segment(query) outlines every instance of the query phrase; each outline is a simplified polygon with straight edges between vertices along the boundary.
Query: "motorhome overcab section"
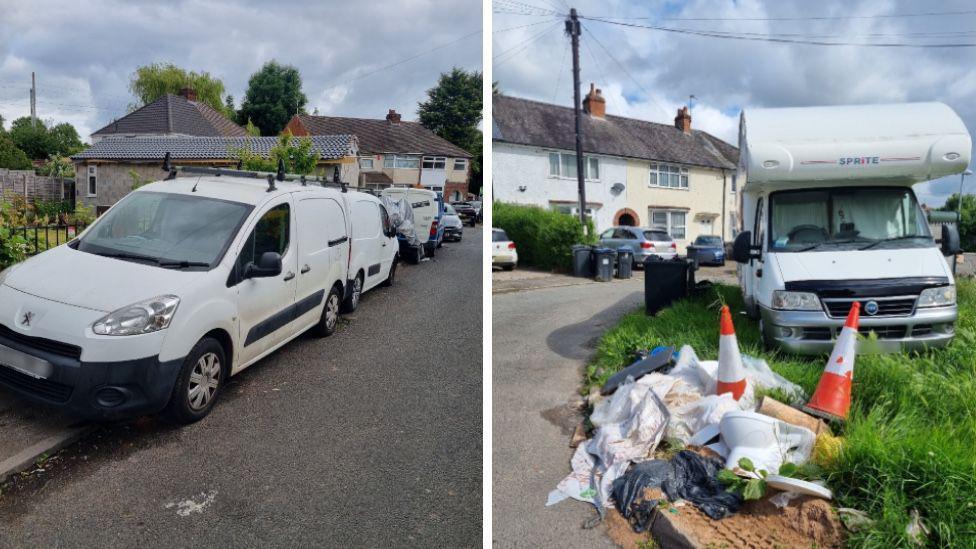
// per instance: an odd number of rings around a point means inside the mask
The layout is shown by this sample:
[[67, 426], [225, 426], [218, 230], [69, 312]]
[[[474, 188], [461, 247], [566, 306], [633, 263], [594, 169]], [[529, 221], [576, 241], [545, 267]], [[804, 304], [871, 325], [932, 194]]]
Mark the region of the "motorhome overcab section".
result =
[[911, 185], [963, 171], [971, 159], [971, 137], [957, 115], [944, 104], [918, 104], [749, 110], [741, 115], [739, 177], [745, 180], [742, 190], [743, 229], [733, 247], [747, 312], [759, 320], [764, 344], [799, 353], [829, 353], [853, 301], [861, 302], [861, 332], [874, 332], [879, 340], [863, 350], [895, 351], [947, 345], [952, 339], [957, 315], [953, 274], [945, 258], [957, 252], [958, 238], [954, 225], [946, 227], [941, 249], [936, 244]]
[[[0, 384], [25, 397], [91, 419], [121, 419], [163, 411], [178, 422], [193, 422], [208, 414], [227, 379], [309, 329], [323, 336], [335, 331], [340, 307], [350, 276], [350, 209], [346, 200], [366, 201], [329, 188], [283, 182], [275, 188], [262, 180], [224, 175], [183, 178], [149, 184], [129, 194], [73, 241], [40, 254], [0, 273]], [[368, 231], [358, 230], [364, 244], [375, 235], [375, 251], [356, 261], [376, 277], [360, 279], [362, 290], [391, 276], [392, 236], [381, 236], [381, 209], [374, 205]]]

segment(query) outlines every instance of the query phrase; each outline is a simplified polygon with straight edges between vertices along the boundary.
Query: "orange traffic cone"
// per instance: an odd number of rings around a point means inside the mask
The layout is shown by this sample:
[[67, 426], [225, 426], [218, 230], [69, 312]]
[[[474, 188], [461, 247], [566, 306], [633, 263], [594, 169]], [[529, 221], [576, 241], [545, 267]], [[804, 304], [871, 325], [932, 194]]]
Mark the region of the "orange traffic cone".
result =
[[856, 353], [856, 342], [858, 330], [860, 303], [855, 301], [852, 305], [846, 320], [814, 394], [803, 410], [808, 413], [828, 419], [841, 420], [846, 419], [850, 406], [852, 379]]
[[745, 391], [746, 385], [745, 373], [735, 333], [731, 315], [728, 306], [723, 306], [721, 310], [720, 323], [720, 336], [716, 394], [732, 393], [734, 399], [738, 401]]

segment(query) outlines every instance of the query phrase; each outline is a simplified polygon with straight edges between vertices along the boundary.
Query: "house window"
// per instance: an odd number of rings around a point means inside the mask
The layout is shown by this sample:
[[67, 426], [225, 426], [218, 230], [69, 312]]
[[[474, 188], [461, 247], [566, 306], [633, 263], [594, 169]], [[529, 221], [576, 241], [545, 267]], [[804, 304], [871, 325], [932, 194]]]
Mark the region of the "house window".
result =
[[689, 185], [689, 181], [688, 176], [689, 172], [687, 168], [672, 164], [652, 163], [650, 166], [649, 186], [654, 187], [675, 188], [688, 189]]
[[400, 169], [417, 169], [420, 165], [420, 159], [418, 156], [400, 155], [395, 155], [395, 168]]
[[676, 240], [682, 240], [686, 238], [686, 222], [687, 212], [683, 210], [675, 210], [649, 209], [649, 212], [652, 226], [656, 226], [665, 227], [669, 235]]
[[360, 169], [372, 170], [374, 167], [374, 162], [373, 158], [360, 158], [359, 163]]
[[395, 167], [395, 155], [385, 155], [384, 158], [384, 168], [386, 168], [391, 169]]
[[93, 197], [97, 196], [97, 166], [91, 165], [93, 166], [88, 166], [88, 185], [87, 194], [89, 197]]
[[423, 157], [423, 169], [427, 170], [431, 169], [444, 170], [446, 166], [446, 157]]
[[453, 168], [456, 171], [465, 171], [467, 167], [466, 159], [457, 158], [459, 159], [454, 159], [454, 163]]
[[[563, 203], [550, 203], [550, 209], [554, 211], [577, 217], [579, 216], [579, 210], [578, 205], [575, 205]], [[592, 219], [598, 209], [598, 208], [587, 207], [585, 211], [586, 216]]]
[[[573, 179], [577, 178], [576, 154], [548, 152], [549, 162], [549, 176], [552, 177]], [[594, 181], [599, 180], [599, 158], [584, 156], [586, 173], [584, 178]]]

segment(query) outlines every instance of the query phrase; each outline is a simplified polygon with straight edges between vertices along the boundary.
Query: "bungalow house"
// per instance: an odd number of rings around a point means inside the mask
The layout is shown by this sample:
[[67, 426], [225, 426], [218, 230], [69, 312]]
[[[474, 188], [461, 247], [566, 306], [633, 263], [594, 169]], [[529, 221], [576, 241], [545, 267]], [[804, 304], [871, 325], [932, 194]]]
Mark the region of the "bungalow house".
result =
[[[680, 109], [673, 126], [634, 119], [606, 115], [605, 99], [593, 85], [584, 99], [582, 125], [587, 212], [600, 232], [617, 225], [665, 227], [676, 241], [681, 253], [698, 235], [715, 234], [729, 241], [738, 225], [735, 172], [738, 156], [738, 149], [703, 131], [692, 129], [688, 109]], [[493, 101], [493, 193], [497, 201], [536, 205], [578, 216], [578, 203], [573, 108], [495, 94]]]
[[[187, 136], [131, 137], [106, 136], [73, 157], [76, 173], [83, 177], [76, 196], [78, 202], [95, 207], [97, 212], [101, 213], [141, 184], [162, 179], [166, 175], [160, 170], [166, 152], [176, 164], [222, 167], [235, 167], [238, 161], [237, 151], [244, 149], [265, 157], [278, 142], [278, 137], [209, 137]], [[311, 136], [313, 150], [320, 154], [319, 169], [326, 174], [333, 174], [338, 170], [340, 181], [355, 186], [359, 178], [358, 159], [359, 150], [356, 137], [348, 135]]]
[[107, 136], [123, 136], [127, 137], [146, 136], [196, 136], [219, 137], [240, 137], [247, 136], [246, 130], [228, 119], [220, 112], [203, 102], [197, 100], [197, 93], [191, 88], [184, 88], [179, 95], [167, 94], [98, 130], [91, 134], [91, 142], [96, 143]]
[[417, 122], [403, 121], [400, 114], [391, 109], [384, 119], [366, 119], [298, 114], [291, 119], [286, 127], [294, 136], [349, 134], [358, 137], [360, 149], [359, 166], [360, 186], [369, 189], [380, 189], [392, 186], [412, 186], [419, 185], [443, 193], [448, 201], [457, 201], [467, 197], [470, 172], [471, 154], [443, 139]]

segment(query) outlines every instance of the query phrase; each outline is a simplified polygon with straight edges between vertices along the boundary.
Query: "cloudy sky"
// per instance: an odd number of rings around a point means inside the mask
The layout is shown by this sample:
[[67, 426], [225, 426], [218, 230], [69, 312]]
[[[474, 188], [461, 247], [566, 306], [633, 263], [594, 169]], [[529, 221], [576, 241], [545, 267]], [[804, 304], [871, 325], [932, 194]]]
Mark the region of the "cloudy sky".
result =
[[[943, 101], [958, 112], [972, 133], [976, 131], [976, 47], [918, 48], [804, 45], [714, 38], [585, 20], [580, 54], [583, 88], [595, 81], [607, 98], [608, 113], [672, 124], [676, 109], [694, 95], [693, 125], [736, 144], [738, 116], [742, 108], [925, 101]], [[940, 44], [976, 43], [976, 5], [970, 0], [932, 2], [877, 0], [828, 0], [813, 2], [802, 0], [493, 0], [493, 78], [504, 93], [568, 106], [573, 104], [568, 40], [560, 21], [571, 4], [582, 16], [635, 25], [777, 37], [787, 39], [810, 37], [826, 42]], [[916, 185], [920, 200], [937, 206], [958, 189], [959, 176]], [[966, 182], [966, 192], [976, 192], [976, 176]], [[945, 16], [911, 16], [936, 12], [966, 12]]]
[[[481, 0], [373, 0], [366, 2], [335, 0], [167, 0], [0, 0], [0, 113], [8, 126], [13, 119], [29, 114], [30, 72], [37, 73], [38, 115], [45, 120], [72, 122], [86, 141], [90, 133], [123, 114], [134, 99], [127, 86], [136, 67], [154, 62], [172, 62], [189, 70], [206, 71], [221, 79], [239, 107], [250, 75], [271, 59], [296, 66], [302, 74], [309, 112], [317, 107], [322, 114], [381, 118], [393, 107], [408, 119], [416, 119], [416, 106], [441, 73], [455, 66], [469, 70], [482, 69]], [[407, 58], [414, 58], [394, 67], [387, 67]]]

